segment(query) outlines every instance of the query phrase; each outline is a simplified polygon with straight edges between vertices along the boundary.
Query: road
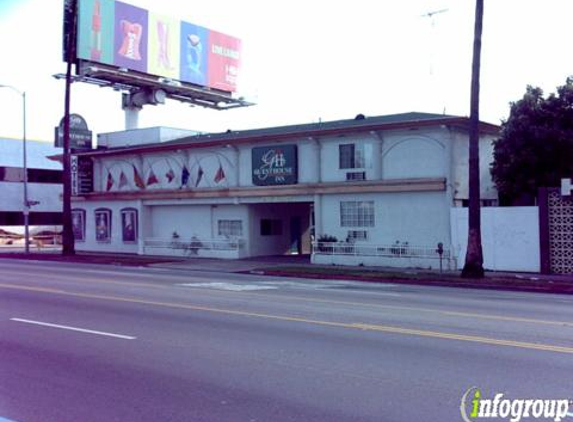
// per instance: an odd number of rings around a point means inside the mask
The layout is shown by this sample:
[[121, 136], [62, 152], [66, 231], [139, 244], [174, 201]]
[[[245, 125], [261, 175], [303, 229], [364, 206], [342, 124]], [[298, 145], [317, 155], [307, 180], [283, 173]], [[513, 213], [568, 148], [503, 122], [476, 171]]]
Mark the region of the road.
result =
[[334, 281], [298, 280], [249, 275], [24, 261], [0, 260], [0, 421], [26, 422], [172, 422], [393, 421], [461, 421], [460, 406], [463, 394], [471, 387], [479, 387], [485, 399], [502, 392], [507, 398], [573, 399], [573, 298], [568, 296]]

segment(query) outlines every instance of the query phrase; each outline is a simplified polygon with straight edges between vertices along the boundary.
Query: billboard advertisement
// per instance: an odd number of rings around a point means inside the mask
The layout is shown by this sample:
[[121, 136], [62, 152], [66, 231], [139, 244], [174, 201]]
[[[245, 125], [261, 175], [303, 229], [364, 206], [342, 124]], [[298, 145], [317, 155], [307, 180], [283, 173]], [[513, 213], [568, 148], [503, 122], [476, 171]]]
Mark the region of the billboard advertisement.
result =
[[184, 21], [154, 13], [127, 3], [111, 0], [79, 0], [78, 19], [77, 59], [115, 66], [148, 74], [194, 84], [227, 92], [236, 92], [241, 60], [241, 42], [237, 38]]

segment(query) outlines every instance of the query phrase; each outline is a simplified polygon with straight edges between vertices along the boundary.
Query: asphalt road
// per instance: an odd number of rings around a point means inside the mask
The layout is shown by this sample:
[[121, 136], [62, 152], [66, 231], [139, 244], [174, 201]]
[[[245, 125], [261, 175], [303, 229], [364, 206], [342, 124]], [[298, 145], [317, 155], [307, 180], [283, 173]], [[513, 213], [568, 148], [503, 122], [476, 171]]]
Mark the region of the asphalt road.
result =
[[461, 421], [460, 406], [463, 394], [471, 387], [479, 387], [485, 399], [502, 392], [509, 399], [573, 399], [573, 298], [567, 296], [331, 281], [300, 280], [209, 272], [195, 272], [0, 260], [0, 422], [102, 422], [233, 421], [256, 422], [311, 421]]

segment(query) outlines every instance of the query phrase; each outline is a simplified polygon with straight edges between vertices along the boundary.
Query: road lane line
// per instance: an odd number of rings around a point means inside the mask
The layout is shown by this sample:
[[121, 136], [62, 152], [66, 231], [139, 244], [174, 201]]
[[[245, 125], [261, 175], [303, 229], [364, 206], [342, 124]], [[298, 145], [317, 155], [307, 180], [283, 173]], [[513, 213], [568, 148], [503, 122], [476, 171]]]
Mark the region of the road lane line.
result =
[[[263, 293], [263, 290], [258, 290], [254, 297], [271, 297], [277, 299], [285, 299], [316, 303], [369, 307], [377, 309], [383, 309], [404, 311], [423, 312], [447, 316], [460, 317], [475, 319], [496, 320], [510, 322], [535, 324], [540, 325], [551, 325], [565, 327], [573, 327], [573, 322], [546, 320], [498, 315], [473, 313], [457, 311], [452, 311], [428, 308], [370, 303], [337, 300], [321, 299], [289, 295], [278, 295]], [[188, 286], [181, 284], [158, 285], [149, 283], [125, 282], [103, 279], [82, 279], [83, 282], [88, 282], [135, 287], [147, 287], [159, 289], [168, 289], [172, 287], [193, 287], [191, 282]], [[66, 292], [60, 289], [26, 286], [19, 286], [23, 290], [31, 289], [35, 291], [43, 290], [49, 293]], [[203, 289], [202, 292], [206, 291], [224, 294], [232, 289]], [[0, 287], [15, 287], [15, 285], [0, 283]], [[251, 293], [246, 289], [239, 292], [237, 288], [236, 292], [243, 294]], [[76, 280], [57, 280], [55, 281], [71, 282]], [[206, 283], [198, 283], [198, 286], [205, 287]], [[383, 296], [389, 296], [393, 293], [387, 293]], [[201, 277], [196, 279], [203, 280]], [[240, 285], [239, 281], [236, 285]]]
[[136, 337], [117, 334], [99, 331], [92, 330], [81, 328], [62, 325], [24, 319], [18, 318], [10, 318], [11, 321], [19, 322], [24, 323], [61, 329], [79, 332], [111, 337], [116, 338], [130, 340], [136, 339]]
[[316, 320], [299, 317], [258, 313], [219, 308], [164, 302], [150, 301], [141, 299], [91, 294], [57, 291], [37, 290], [31, 287], [21, 288], [21, 286], [0, 284], [0, 287], [10, 288], [19, 290], [36, 291], [43, 293], [53, 294], [84, 298], [162, 307], [240, 316], [253, 317], [264, 319], [293, 322], [341, 328], [364, 330], [370, 330], [389, 333], [449, 340], [472, 342], [498, 346], [513, 347], [532, 350], [571, 354], [573, 354], [573, 347], [569, 347], [549, 344], [517, 341], [476, 336], [405, 328], [362, 323], [348, 323], [333, 321]]

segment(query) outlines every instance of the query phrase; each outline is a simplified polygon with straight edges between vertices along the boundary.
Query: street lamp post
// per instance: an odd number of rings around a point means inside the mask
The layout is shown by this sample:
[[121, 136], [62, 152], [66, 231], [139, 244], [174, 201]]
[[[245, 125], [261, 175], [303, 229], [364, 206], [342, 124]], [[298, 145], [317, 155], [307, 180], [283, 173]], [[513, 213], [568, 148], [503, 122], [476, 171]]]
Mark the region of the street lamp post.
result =
[[12, 90], [21, 95], [22, 99], [23, 128], [22, 132], [23, 148], [23, 211], [25, 231], [25, 252], [29, 254], [29, 218], [30, 204], [28, 198], [28, 182], [27, 159], [27, 149], [26, 126], [26, 92], [18, 89], [10, 85], [0, 84], [0, 88], [7, 88]]

